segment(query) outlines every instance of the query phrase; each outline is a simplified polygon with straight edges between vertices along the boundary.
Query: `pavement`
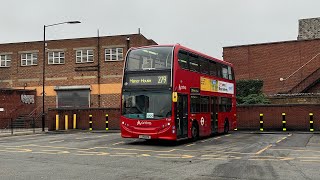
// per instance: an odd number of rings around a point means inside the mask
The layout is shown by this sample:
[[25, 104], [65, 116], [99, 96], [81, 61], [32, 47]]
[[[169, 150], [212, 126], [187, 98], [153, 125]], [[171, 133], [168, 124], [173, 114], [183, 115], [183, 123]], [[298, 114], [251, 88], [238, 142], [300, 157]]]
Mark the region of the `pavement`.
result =
[[202, 139], [195, 142], [187, 141], [172, 142], [160, 141], [146, 141], [138, 139], [122, 139], [119, 132], [101, 133], [94, 133], [79, 131], [71, 132], [54, 132], [16, 136], [0, 137], [0, 179], [120, 179], [238, 179], [319, 179], [320, 175], [318, 168], [320, 164], [320, 135], [309, 133], [266, 133], [262, 134], [247, 132], [232, 132], [226, 135], [219, 135]]

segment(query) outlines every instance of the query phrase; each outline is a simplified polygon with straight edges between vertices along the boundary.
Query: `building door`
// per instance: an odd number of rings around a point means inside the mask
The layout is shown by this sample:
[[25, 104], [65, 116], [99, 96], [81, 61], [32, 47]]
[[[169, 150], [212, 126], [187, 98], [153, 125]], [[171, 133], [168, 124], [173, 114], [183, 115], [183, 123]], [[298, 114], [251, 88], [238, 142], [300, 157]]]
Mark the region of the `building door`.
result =
[[210, 104], [211, 108], [210, 106], [211, 122], [211, 132], [212, 134], [217, 133], [218, 121], [218, 115], [217, 117], [218, 110], [217, 101], [217, 97], [212, 96], [211, 98], [210, 96]]
[[184, 138], [188, 136], [188, 97], [187, 95], [179, 94], [178, 97], [178, 101], [176, 107], [176, 122], [177, 134], [177, 138]]

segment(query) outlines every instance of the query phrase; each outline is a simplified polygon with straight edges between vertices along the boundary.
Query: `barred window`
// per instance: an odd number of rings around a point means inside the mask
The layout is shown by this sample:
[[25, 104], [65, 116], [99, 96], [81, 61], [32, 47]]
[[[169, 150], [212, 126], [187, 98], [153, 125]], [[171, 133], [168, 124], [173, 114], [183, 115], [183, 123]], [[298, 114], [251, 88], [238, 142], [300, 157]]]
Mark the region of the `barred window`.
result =
[[62, 51], [56, 51], [52, 52], [49, 52], [48, 55], [48, 64], [64, 64], [65, 62], [65, 53]]
[[109, 49], [105, 49], [105, 61], [119, 61], [123, 60], [123, 48], [107, 48]]
[[38, 61], [38, 53], [24, 53], [22, 54], [21, 55], [21, 66], [28, 66], [37, 65]]
[[2, 54], [4, 55], [0, 55], [0, 67], [10, 67], [11, 65], [11, 55], [9, 54]]
[[76, 63], [82, 63], [93, 62], [94, 60], [94, 50], [90, 49], [91, 50], [87, 49], [83, 49], [85, 50], [77, 50], [76, 53]]

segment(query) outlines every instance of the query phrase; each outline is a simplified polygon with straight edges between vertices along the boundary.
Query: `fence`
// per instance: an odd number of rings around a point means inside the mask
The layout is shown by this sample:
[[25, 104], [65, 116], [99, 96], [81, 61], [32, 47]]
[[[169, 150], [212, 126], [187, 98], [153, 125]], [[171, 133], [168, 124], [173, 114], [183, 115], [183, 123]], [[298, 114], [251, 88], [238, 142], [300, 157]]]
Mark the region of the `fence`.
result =
[[5, 118], [1, 118], [0, 121], [0, 135], [10, 135], [22, 133], [33, 133], [40, 132], [42, 129], [38, 125], [42, 123], [36, 118], [25, 118], [21, 119]]

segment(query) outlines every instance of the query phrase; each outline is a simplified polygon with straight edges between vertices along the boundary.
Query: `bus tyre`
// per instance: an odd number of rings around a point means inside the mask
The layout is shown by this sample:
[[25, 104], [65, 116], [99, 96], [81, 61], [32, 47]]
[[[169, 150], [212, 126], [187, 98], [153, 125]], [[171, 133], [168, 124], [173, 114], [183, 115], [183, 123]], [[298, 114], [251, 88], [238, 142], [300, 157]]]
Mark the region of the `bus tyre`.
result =
[[197, 123], [193, 123], [192, 126], [191, 132], [192, 136], [192, 140], [194, 141], [198, 139], [199, 135], [199, 129], [197, 125]]
[[229, 125], [228, 120], [226, 120], [224, 126], [224, 134], [228, 134], [229, 130]]

